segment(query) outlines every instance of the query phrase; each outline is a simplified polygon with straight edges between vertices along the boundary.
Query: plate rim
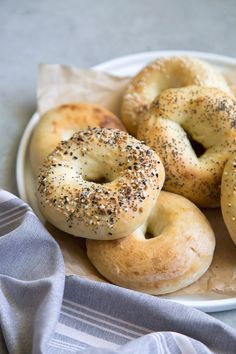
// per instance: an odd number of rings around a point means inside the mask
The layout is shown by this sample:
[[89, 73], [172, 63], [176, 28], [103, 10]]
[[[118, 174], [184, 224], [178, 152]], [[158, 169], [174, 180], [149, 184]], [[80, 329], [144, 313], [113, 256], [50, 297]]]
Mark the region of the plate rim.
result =
[[[132, 54], [115, 58], [101, 63], [92, 67], [92, 69], [99, 71], [108, 71], [114, 69], [115, 66], [121, 66], [130, 62], [138, 62], [144, 59], [157, 57], [161, 57], [175, 55], [187, 55], [197, 57], [201, 59], [212, 60], [231, 65], [236, 65], [236, 59], [232, 57], [213, 53], [185, 50], [165, 50], [161, 51], [149, 51]], [[27, 202], [28, 202], [27, 193], [23, 177], [24, 175], [26, 153], [32, 132], [32, 130], [39, 118], [39, 113], [35, 112], [29, 120], [23, 131], [18, 146], [16, 157], [16, 170], [15, 170], [17, 190], [20, 198]], [[167, 300], [183, 304], [209, 313], [212, 312], [219, 312], [236, 309], [236, 297], [229, 297], [221, 299], [203, 300], [187, 300], [173, 299], [166, 297]]]
[[224, 62], [228, 64], [236, 65], [236, 58], [224, 55], [208, 52], [197, 51], [185, 50], [162, 50], [158, 51], [151, 51], [139, 52], [111, 59], [93, 66], [92, 69], [100, 71], [101, 70], [107, 70], [111, 66], [117, 66], [118, 63], [122, 65], [130, 61], [134, 62], [135, 60], [139, 61], [144, 58], [156, 56], [159, 57], [172, 56], [176, 56], [183, 55], [196, 57], [202, 59]]

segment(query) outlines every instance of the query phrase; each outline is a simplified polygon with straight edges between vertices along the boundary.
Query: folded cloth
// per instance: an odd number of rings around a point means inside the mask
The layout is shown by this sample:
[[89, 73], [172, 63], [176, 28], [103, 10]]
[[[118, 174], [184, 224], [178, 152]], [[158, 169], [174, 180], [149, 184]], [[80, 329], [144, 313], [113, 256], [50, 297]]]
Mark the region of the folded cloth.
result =
[[236, 332], [231, 328], [217, 320], [197, 310], [156, 297], [117, 287], [113, 285], [91, 281], [74, 276], [65, 277], [63, 259], [58, 245], [26, 204], [8, 192], [0, 191], [0, 330], [0, 353], [25, 354], [59, 354], [83, 352], [85, 354], [147, 354], [174, 354], [219, 353], [230, 354], [236, 353]]
[[52, 334], [58, 319], [63, 293], [65, 277], [63, 259], [58, 245], [48, 233], [29, 207], [20, 200], [9, 193], [4, 191], [0, 191], [0, 311], [0, 324], [2, 333], [2, 337], [0, 341], [0, 353], [8, 353], [26, 354], [35, 353], [46, 353], [46, 348], [48, 341]]

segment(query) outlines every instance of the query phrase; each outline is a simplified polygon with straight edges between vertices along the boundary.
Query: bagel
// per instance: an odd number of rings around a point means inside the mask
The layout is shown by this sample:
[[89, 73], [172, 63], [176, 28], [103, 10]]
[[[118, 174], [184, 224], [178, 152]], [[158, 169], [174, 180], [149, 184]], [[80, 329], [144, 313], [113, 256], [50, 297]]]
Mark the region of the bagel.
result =
[[40, 209], [47, 220], [58, 228], [75, 236], [96, 239], [109, 240], [129, 235], [142, 224], [150, 212], [158, 196], [164, 182], [164, 168], [156, 153], [139, 141], [124, 132], [115, 129], [99, 128], [90, 128], [74, 134], [69, 140], [61, 142], [56, 149], [45, 161], [39, 174], [37, 195]]
[[168, 192], [161, 192], [157, 201], [150, 215], [143, 225], [127, 237], [118, 240], [110, 241], [102, 241], [86, 240], [88, 258], [100, 273], [111, 282], [120, 286], [156, 295], [168, 293], [178, 290], [192, 283], [201, 277], [210, 266], [213, 256], [215, 245], [214, 233], [205, 217], [197, 207], [185, 198]]
[[34, 174], [38, 175], [39, 168], [42, 164], [44, 159], [54, 150], [60, 141], [69, 139], [73, 134], [79, 130], [87, 129], [90, 125], [90, 127], [112, 128], [126, 131], [126, 130], [121, 121], [112, 113], [106, 109], [96, 104], [80, 103], [71, 103], [59, 106], [48, 111], [42, 116], [34, 131], [30, 145], [30, 159]]
[[236, 98], [236, 85], [230, 85], [230, 88], [232, 93], [235, 98]]
[[[184, 88], [167, 90], [160, 94], [152, 104], [140, 123], [138, 131], [138, 138], [142, 140], [154, 150], [161, 158], [165, 168], [166, 174], [166, 178], [164, 189], [184, 196], [191, 200], [197, 205], [201, 207], [215, 207], [220, 205], [220, 187], [222, 174], [224, 166], [231, 152], [235, 149], [236, 143], [236, 101], [231, 97], [219, 89], [194, 86], [190, 86]], [[202, 150], [199, 157], [197, 151], [195, 152], [191, 144], [191, 140], [199, 143]]]
[[175, 88], [193, 85], [212, 87], [216, 87], [230, 94], [231, 91], [225, 79], [217, 70], [207, 63], [199, 59], [182, 56], [184, 57], [170, 57], [158, 59], [152, 62], [142, 69], [131, 81], [123, 98], [121, 113], [122, 120], [130, 133], [135, 136], [137, 135], [137, 129], [140, 118], [147, 109], [153, 100], [164, 90], [170, 88]]
[[[226, 163], [222, 177], [221, 192], [221, 207], [223, 218], [233, 242], [236, 244], [236, 152], [234, 152]], [[236, 151], [236, 146], [235, 149]]]

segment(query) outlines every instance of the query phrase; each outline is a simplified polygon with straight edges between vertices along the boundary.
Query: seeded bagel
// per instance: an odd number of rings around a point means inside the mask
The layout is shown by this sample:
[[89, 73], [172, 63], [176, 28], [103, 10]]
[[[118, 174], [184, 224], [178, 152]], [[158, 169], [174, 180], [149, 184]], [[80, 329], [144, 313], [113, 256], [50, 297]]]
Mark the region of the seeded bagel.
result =
[[236, 244], [236, 145], [235, 147], [235, 151], [226, 163], [222, 177], [221, 192], [221, 208], [224, 220], [230, 235], [234, 243]]
[[157, 154], [144, 144], [124, 132], [115, 129], [99, 128], [90, 128], [74, 134], [69, 140], [61, 142], [56, 149], [45, 161], [40, 171], [37, 195], [40, 208], [46, 219], [58, 228], [75, 236], [102, 240], [111, 239], [127, 236], [141, 225], [148, 216], [158, 196], [164, 182], [164, 169]]
[[[201, 207], [216, 207], [220, 205], [220, 188], [222, 175], [224, 166], [229, 157], [231, 152], [235, 150], [236, 142], [236, 101], [231, 97], [219, 89], [195, 86], [190, 86], [179, 89], [170, 89], [163, 92], [156, 98], [140, 123], [138, 131], [138, 138], [145, 141], [146, 144], [156, 151], [162, 160], [166, 173], [166, 178], [164, 189], [184, 196], [192, 201], [197, 205]], [[200, 155], [193, 149], [195, 142], [201, 145]]]
[[183, 56], [178, 57], [170, 57], [158, 59], [152, 62], [142, 69], [131, 81], [123, 98], [121, 113], [122, 119], [126, 127], [131, 134], [135, 136], [137, 135], [137, 129], [139, 122], [143, 114], [149, 107], [153, 100], [165, 89], [182, 87], [187, 86], [194, 85], [219, 88], [225, 92], [230, 93], [232, 92], [223, 76], [214, 68], [204, 61], [194, 58]]

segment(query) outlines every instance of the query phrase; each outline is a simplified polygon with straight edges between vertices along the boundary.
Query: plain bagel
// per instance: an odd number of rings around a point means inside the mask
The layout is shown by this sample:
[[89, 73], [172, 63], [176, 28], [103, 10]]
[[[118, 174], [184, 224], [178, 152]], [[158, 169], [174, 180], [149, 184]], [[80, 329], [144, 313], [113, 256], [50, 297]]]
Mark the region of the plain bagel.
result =
[[169, 293], [180, 289], [194, 282], [204, 274], [210, 265], [212, 260], [215, 246], [215, 240], [213, 231], [204, 215], [196, 206], [186, 199], [180, 196], [166, 192], [161, 192], [152, 212], [144, 225], [127, 237], [118, 240], [110, 241], [100, 241], [86, 240], [88, 258], [101, 274], [111, 282], [120, 286], [155, 295]]
[[212, 87], [218, 88], [230, 94], [231, 91], [225, 79], [217, 70], [207, 63], [196, 58], [181, 56], [179, 57], [170, 57], [158, 59], [150, 63], [133, 78], [124, 95], [121, 112], [121, 116], [124, 123], [129, 132], [133, 135], [136, 136], [140, 118], [147, 109], [153, 100], [164, 90], [170, 88], [175, 88], [193, 85]]
[[88, 238], [106, 240], [114, 239], [128, 235], [140, 226], [148, 216], [159, 194], [164, 182], [164, 168], [155, 152], [139, 141], [122, 131], [104, 128], [91, 128], [74, 134], [69, 140], [61, 142], [56, 149], [45, 161], [40, 171], [37, 195], [41, 211], [48, 221], [58, 228], [73, 235]]
[[[224, 220], [230, 235], [236, 245], [236, 152], [234, 152], [226, 164], [224, 170], [222, 177], [221, 192], [221, 208]], [[235, 148], [236, 150], [236, 145]]]
[[[230, 96], [218, 89], [194, 86], [190, 86], [185, 88], [165, 90], [156, 98], [140, 123], [138, 133], [138, 138], [145, 141], [146, 144], [156, 151], [161, 158], [165, 168], [166, 174], [166, 178], [164, 188], [169, 191], [183, 195], [201, 207], [215, 207], [220, 205], [220, 187], [223, 170], [225, 164], [236, 145], [236, 101]], [[193, 148], [191, 140], [201, 144], [203, 150], [198, 157], [198, 154]]]
[[54, 108], [48, 111], [40, 118], [39, 122], [34, 130], [30, 145], [30, 159], [33, 170], [36, 176], [38, 174], [39, 168], [42, 164], [44, 159], [54, 150], [60, 141], [69, 139], [73, 134], [79, 130], [87, 129], [89, 127], [113, 128], [127, 131], [120, 120], [112, 113], [106, 109], [96, 104], [82, 103], [71, 103], [69, 104], [65, 104]]

